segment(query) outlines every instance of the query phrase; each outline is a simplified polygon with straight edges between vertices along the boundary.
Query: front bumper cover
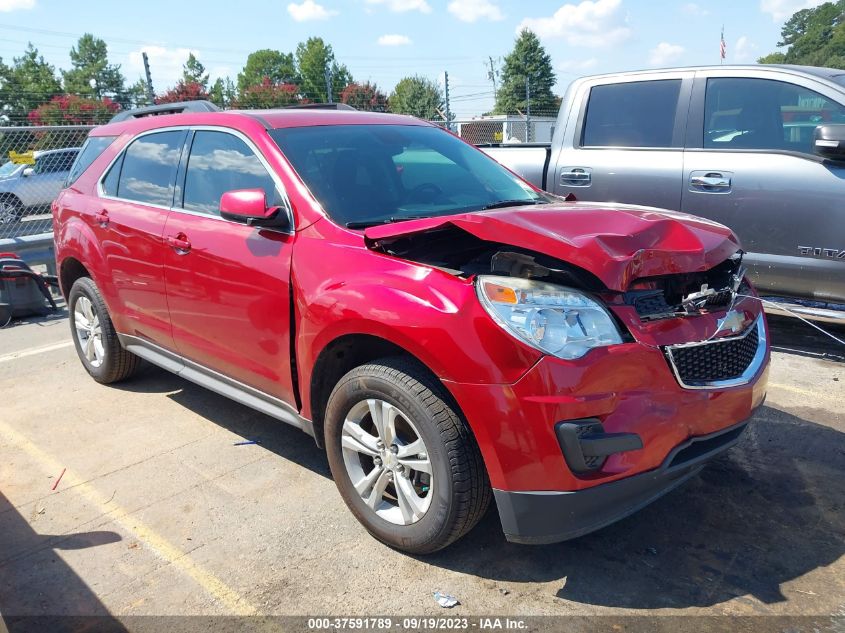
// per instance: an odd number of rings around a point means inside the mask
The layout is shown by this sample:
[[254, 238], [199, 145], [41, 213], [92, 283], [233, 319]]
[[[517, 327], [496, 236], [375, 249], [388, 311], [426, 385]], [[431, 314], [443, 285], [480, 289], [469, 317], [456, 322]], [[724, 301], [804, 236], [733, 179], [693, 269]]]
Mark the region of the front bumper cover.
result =
[[738, 442], [748, 422], [744, 421], [714, 433], [691, 438], [675, 447], [658, 468], [623, 479], [576, 491], [553, 491], [517, 492], [494, 489], [494, 494], [505, 535], [508, 541], [529, 544], [546, 544], [575, 538], [601, 528], [634, 513], [680, 485], [701, 471], [705, 463], [727, 450]]

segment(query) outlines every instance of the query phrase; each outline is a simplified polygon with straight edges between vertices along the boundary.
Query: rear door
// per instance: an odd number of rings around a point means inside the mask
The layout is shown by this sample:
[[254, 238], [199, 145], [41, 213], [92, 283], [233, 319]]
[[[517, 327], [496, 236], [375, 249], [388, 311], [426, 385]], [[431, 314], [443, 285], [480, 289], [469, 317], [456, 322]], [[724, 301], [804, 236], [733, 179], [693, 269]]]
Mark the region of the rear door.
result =
[[273, 175], [266, 162], [248, 138], [229, 129], [198, 129], [192, 134], [173, 210], [167, 222], [165, 236], [171, 242], [166, 261], [166, 277], [169, 309], [177, 351], [187, 359], [290, 404], [294, 403], [291, 372], [290, 322], [290, 270], [293, 236], [270, 229], [255, 228], [220, 218], [219, 207], [221, 195], [230, 190], [264, 188], [268, 205], [289, 208], [279, 180]]
[[552, 182], [546, 184], [553, 192], [563, 195], [571, 193], [581, 200], [610, 201], [678, 209], [681, 203], [681, 182], [683, 162], [683, 140], [693, 74], [688, 71], [590, 80], [580, 85], [574, 97], [575, 108], [568, 121]]
[[739, 235], [754, 280], [762, 294], [785, 295], [840, 302], [845, 300], [845, 165], [823, 161], [812, 153], [814, 127], [824, 123], [845, 123], [845, 106], [839, 93], [808, 77], [769, 71], [739, 77], [736, 71], [714, 69], [697, 73], [684, 161], [683, 211], [724, 223]]
[[110, 279], [106, 281], [113, 289], [111, 295], [119, 305], [111, 307], [121, 333], [139, 338], [170, 350], [174, 349], [164, 284], [164, 264], [167, 251], [162, 237], [166, 220], [173, 198], [178, 166], [187, 132], [183, 128], [143, 134], [130, 142], [108, 169], [99, 184], [100, 204], [86, 219], [91, 225], [103, 250]]

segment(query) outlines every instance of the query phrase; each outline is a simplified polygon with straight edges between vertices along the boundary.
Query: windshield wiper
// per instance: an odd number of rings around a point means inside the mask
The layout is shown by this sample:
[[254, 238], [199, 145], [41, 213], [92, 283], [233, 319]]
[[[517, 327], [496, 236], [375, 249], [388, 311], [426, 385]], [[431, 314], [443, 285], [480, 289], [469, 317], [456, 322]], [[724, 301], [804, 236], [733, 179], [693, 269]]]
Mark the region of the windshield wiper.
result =
[[521, 200], [514, 199], [510, 200], [502, 200], [485, 206], [480, 210], [487, 210], [517, 206], [526, 206], [531, 205], [544, 204], [545, 202], [541, 200]]
[[349, 222], [344, 225], [348, 228], [355, 230], [370, 228], [376, 226], [411, 220], [423, 219], [427, 219], [433, 216], [402, 216], [400, 217], [391, 217], [384, 219]]

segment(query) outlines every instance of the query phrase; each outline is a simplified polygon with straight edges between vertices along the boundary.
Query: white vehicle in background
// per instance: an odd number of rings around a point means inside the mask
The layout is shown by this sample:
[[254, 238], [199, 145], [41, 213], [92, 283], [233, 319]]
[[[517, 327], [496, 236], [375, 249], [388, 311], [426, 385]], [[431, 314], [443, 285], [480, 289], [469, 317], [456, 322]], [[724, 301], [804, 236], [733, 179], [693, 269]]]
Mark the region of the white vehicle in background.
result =
[[48, 212], [51, 204], [61, 190], [80, 148], [65, 148], [52, 150], [37, 150], [26, 155], [33, 158], [35, 163], [21, 161], [18, 157], [3, 164], [0, 168], [0, 224], [8, 224], [20, 221], [26, 214]]

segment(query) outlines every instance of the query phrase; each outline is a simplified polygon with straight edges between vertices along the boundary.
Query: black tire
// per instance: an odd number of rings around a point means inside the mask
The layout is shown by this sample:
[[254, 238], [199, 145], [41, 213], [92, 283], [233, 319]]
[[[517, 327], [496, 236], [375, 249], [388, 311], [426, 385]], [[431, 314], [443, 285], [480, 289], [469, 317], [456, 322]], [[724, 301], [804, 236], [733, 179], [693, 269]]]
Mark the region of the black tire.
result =
[[[394, 548], [413, 554], [427, 554], [444, 548], [471, 530], [483, 516], [490, 503], [492, 492], [480, 452], [474, 437], [443, 391], [442, 385], [417, 363], [402, 357], [392, 357], [379, 360], [352, 370], [339, 381], [330, 395], [325, 414], [325, 437], [329, 464], [339, 492], [352, 513], [375, 538]], [[380, 399], [400, 409], [412, 422], [425, 444], [431, 464], [433, 480], [431, 505], [420, 519], [408, 525], [401, 525], [385, 520], [366, 504], [354, 487], [344, 461], [341, 439], [344, 420], [355, 405], [369, 398]]]
[[10, 194], [0, 196], [0, 225], [17, 223], [23, 218], [23, 206], [18, 198]]
[[[102, 384], [109, 384], [124, 380], [132, 376], [140, 365], [141, 359], [123, 348], [120, 343], [102, 296], [93, 281], [87, 277], [82, 277], [73, 284], [68, 299], [71, 333], [77, 353], [84, 367], [94, 380]], [[77, 303], [83, 296], [91, 302], [93, 311], [99, 319], [104, 356], [102, 363], [95, 367], [86, 356], [75, 325], [75, 310]]]

